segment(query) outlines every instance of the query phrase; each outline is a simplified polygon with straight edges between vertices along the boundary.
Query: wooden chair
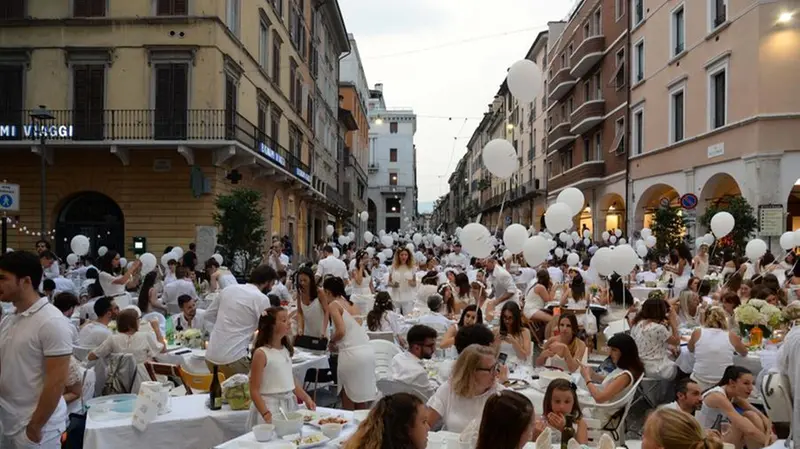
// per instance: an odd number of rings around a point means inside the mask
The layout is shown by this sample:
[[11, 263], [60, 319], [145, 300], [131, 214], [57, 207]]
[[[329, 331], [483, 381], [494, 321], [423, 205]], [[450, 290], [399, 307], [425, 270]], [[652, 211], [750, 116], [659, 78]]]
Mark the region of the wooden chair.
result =
[[180, 379], [184, 385], [186, 390], [186, 395], [194, 394], [189, 386], [189, 385], [186, 373], [181, 367], [180, 365], [165, 363], [152, 362], [146, 361], [145, 366], [152, 381], [157, 381], [156, 375], [161, 375]]

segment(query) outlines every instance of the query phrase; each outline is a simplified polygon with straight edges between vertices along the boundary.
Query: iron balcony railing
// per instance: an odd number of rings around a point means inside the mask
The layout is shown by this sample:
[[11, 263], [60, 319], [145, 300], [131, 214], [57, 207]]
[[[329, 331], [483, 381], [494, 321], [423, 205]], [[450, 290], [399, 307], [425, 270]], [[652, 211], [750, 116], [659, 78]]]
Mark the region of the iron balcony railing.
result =
[[32, 110], [0, 111], [0, 141], [29, 140], [38, 140], [43, 136], [49, 141], [113, 141], [236, 141], [275, 162], [303, 180], [310, 178], [310, 168], [298, 156], [279, 144], [239, 113], [232, 113], [219, 109], [192, 109], [169, 111], [153, 109], [116, 109], [91, 111], [65, 110], [49, 110], [54, 118], [43, 123], [31, 117]]
[[342, 209], [348, 212], [348, 213], [352, 213], [354, 209], [354, 205], [352, 201], [337, 190], [333, 188], [334, 187], [328, 184], [327, 183], [325, 191], [325, 196], [331, 201]]

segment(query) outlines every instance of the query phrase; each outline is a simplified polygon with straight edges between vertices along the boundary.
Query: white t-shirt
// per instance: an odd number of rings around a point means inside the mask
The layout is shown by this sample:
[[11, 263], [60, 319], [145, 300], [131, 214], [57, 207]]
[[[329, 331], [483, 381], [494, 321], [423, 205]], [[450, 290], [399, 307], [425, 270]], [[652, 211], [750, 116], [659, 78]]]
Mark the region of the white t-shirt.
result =
[[319, 261], [317, 269], [316, 276], [323, 277], [330, 275], [332, 276], [339, 277], [344, 280], [349, 279], [349, 276], [346, 264], [332, 255], [331, 255]]
[[207, 318], [210, 314], [213, 318], [214, 325], [206, 353], [206, 360], [218, 365], [230, 364], [247, 356], [247, 348], [258, 326], [258, 322], [262, 312], [270, 307], [268, 298], [254, 284], [239, 284], [226, 287], [212, 304], [207, 312]]
[[86, 324], [80, 331], [78, 337], [78, 345], [84, 348], [91, 348], [93, 349], [99, 347], [108, 337], [112, 335], [112, 331], [105, 325], [98, 322], [93, 321]]
[[[0, 420], [5, 435], [13, 435], [24, 429], [29, 422], [37, 404], [44, 382], [44, 361], [46, 357], [58, 357], [71, 355], [73, 350], [71, 338], [70, 323], [56, 307], [50, 304], [46, 298], [41, 298], [23, 313], [5, 316], [0, 325], [0, 394]], [[64, 430], [67, 416], [64, 399], [59, 397], [59, 403], [42, 431]]]
[[468, 398], [458, 396], [451, 388], [450, 380], [439, 387], [432, 397], [428, 401], [427, 405], [438, 413], [442, 418], [444, 425], [443, 430], [458, 433], [462, 432], [469, 424], [472, 420], [481, 418], [485, 403], [491, 395], [496, 393], [498, 389], [502, 389], [501, 385], [496, 384], [486, 392], [476, 397]]
[[114, 284], [113, 282], [117, 277], [109, 273], [103, 271], [99, 273], [98, 279], [103, 290], [105, 295], [109, 297], [114, 297], [125, 293], [125, 284]]
[[391, 362], [391, 376], [392, 380], [411, 386], [424, 393], [429, 394], [438, 387], [434, 380], [430, 379], [427, 371], [422, 364], [422, 361], [409, 352], [404, 351], [395, 355]]

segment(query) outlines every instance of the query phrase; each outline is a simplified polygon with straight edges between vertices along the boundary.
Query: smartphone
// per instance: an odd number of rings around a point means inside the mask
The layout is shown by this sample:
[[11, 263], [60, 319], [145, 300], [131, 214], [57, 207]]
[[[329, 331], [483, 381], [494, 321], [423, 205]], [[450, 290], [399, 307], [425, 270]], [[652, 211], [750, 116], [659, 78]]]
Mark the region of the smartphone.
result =
[[505, 353], [500, 353], [498, 357], [498, 361], [501, 365], [505, 365], [508, 357], [509, 356]]

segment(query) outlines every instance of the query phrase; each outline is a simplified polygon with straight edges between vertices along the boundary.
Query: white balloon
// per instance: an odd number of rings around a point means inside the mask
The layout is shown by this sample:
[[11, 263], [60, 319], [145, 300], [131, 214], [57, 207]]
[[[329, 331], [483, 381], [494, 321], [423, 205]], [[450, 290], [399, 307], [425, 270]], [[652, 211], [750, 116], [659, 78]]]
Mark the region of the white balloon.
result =
[[541, 93], [543, 78], [542, 70], [532, 61], [524, 59], [516, 62], [508, 70], [506, 79], [509, 90], [518, 101], [525, 103], [533, 102]]
[[553, 236], [548, 232], [544, 232], [540, 234], [540, 235], [547, 240], [549, 240], [553, 239]]
[[562, 203], [556, 203], [548, 207], [545, 217], [545, 223], [549, 231], [553, 233], [557, 233], [569, 228], [572, 224], [572, 215], [570, 207], [566, 204]]
[[338, 248], [337, 247], [333, 247], [333, 256], [338, 259], [340, 256], [340, 252]]
[[88, 254], [90, 249], [90, 243], [89, 239], [85, 236], [81, 235], [77, 235], [72, 238], [70, 243], [70, 247], [73, 253], [79, 256], [84, 256]]
[[567, 257], [567, 262], [569, 266], [576, 266], [579, 264], [580, 260], [580, 256], [576, 253], [570, 253]]
[[605, 231], [604, 230], [601, 236], [603, 240], [604, 241], [608, 241], [610, 236], [609, 232]]
[[716, 238], [721, 238], [727, 236], [733, 229], [735, 225], [735, 219], [730, 213], [724, 211], [720, 212], [717, 212], [712, 218], [710, 222], [710, 227]]
[[176, 246], [170, 251], [173, 252], [177, 257], [176, 261], [177, 260], [181, 259], [184, 253], [184, 251], [180, 246]]
[[591, 231], [587, 229], [583, 231], [583, 236], [585, 239], [589, 239], [591, 236]]
[[389, 247], [393, 246], [394, 241], [393, 237], [390, 235], [385, 235], [381, 238], [381, 242], [384, 246]]
[[141, 269], [140, 273], [144, 276], [155, 269], [157, 264], [157, 260], [155, 256], [151, 253], [144, 253], [138, 258], [141, 263]]
[[441, 236], [436, 236], [433, 238], [433, 242], [436, 247], [438, 247], [442, 246], [444, 242]]
[[552, 250], [556, 248], [557, 247], [557, 243], [553, 240], [549, 240], [548, 242], [549, 246], [549, 250]]
[[759, 239], [753, 239], [748, 242], [745, 249], [745, 255], [753, 262], [755, 262], [766, 253], [767, 249], [767, 244], [763, 240]]
[[589, 238], [584, 238], [583, 240], [583, 244], [588, 247], [589, 246], [591, 242]]
[[328, 237], [332, 236], [334, 232], [334, 228], [332, 224], [331, 226], [330, 224], [326, 226], [325, 230]]
[[594, 268], [597, 273], [604, 276], [610, 276], [614, 271], [612, 257], [612, 250], [607, 247], [603, 247], [596, 250], [590, 261], [590, 266]]
[[409, 242], [406, 246], [406, 249], [413, 253], [415, 249], [415, 245], [414, 244]]
[[219, 265], [222, 265], [224, 260], [222, 256], [219, 254], [215, 254], [211, 256], [216, 260]]
[[349, 242], [352, 242], [355, 238], [355, 232], [351, 231], [347, 234]]
[[412, 240], [415, 245], [419, 245], [422, 241], [422, 235], [419, 233], [415, 233], [412, 238]]
[[514, 146], [508, 141], [504, 139], [495, 139], [486, 144], [482, 152], [482, 156], [484, 164], [491, 173], [499, 178], [504, 179], [511, 177], [519, 168], [519, 161]]
[[528, 231], [523, 225], [514, 223], [506, 228], [503, 235], [503, 241], [508, 251], [509, 251], [513, 254], [521, 253], [525, 242], [528, 237]]
[[643, 228], [640, 233], [642, 238], [645, 239], [650, 236], [652, 235], [652, 230], [649, 228]]
[[176, 253], [170, 252], [163, 255], [162, 254], [161, 261], [161, 265], [165, 267], [168, 265], [169, 261], [177, 261], [177, 258], [175, 254]]
[[621, 276], [625, 276], [629, 275], [636, 265], [638, 261], [639, 257], [630, 245], [625, 244], [621, 244], [612, 251], [612, 260], [615, 272]]
[[341, 235], [338, 237], [338, 241], [341, 246], [347, 245], [347, 236]]
[[127, 263], [128, 263], [126, 258], [120, 258], [120, 266], [123, 267], [127, 267]]
[[556, 199], [557, 203], [564, 203], [570, 208], [571, 212], [570, 218], [580, 213], [584, 208], [585, 198], [583, 194], [578, 188], [571, 187], [561, 191]]
[[360, 214], [360, 218], [362, 222], [367, 222], [369, 218], [369, 213], [366, 211], [362, 211]]
[[785, 250], [789, 250], [797, 246], [795, 242], [795, 235], [793, 231], [789, 231], [782, 234], [780, 238], [780, 244], [781, 248]]
[[369, 244], [370, 243], [373, 241], [374, 237], [374, 235], [369, 231], [365, 231], [364, 235], [363, 236], [365, 243]]
[[490, 232], [486, 227], [479, 223], [468, 223], [462, 230], [460, 240], [463, 248], [472, 256], [480, 258], [488, 257], [491, 253], [493, 246]]
[[10, 253], [14, 252], [14, 249], [10, 247], [7, 247], [6, 249], [6, 253]]
[[715, 242], [715, 240], [714, 235], [710, 233], [706, 233], [704, 237], [703, 238], [704, 243], [710, 246], [711, 245]]
[[381, 238], [386, 235], [386, 234], [385, 230], [381, 229], [378, 234], [379, 237]]
[[513, 253], [510, 250], [506, 249], [503, 253], [503, 259], [505, 260], [509, 260], [513, 257]]
[[392, 249], [388, 248], [387, 248], [383, 250], [382, 253], [387, 259], [392, 258], [393, 254], [393, 253]]
[[656, 245], [657, 241], [656, 237], [652, 235], [645, 239], [645, 244], [647, 248], [652, 248]]
[[79, 256], [73, 253], [71, 253], [67, 256], [66, 260], [69, 266], [75, 266], [79, 260]]
[[567, 233], [561, 232], [558, 237], [559, 237], [559, 241], [566, 243], [569, 237]]
[[618, 239], [619, 238], [622, 236], [622, 231], [620, 229], [616, 229], [615, 231], [615, 235]]
[[523, 246], [523, 254], [525, 259], [529, 266], [536, 267], [546, 260], [550, 249], [550, 242], [540, 235], [539, 235], [528, 238]]
[[571, 231], [573, 232], [569, 235], [571, 236], [573, 240], [578, 239], [581, 237], [577, 231]]
[[617, 237], [615, 235], [611, 235], [609, 239], [610, 243], [615, 244], [617, 241]]
[[557, 258], [559, 258], [563, 257], [564, 253], [564, 252], [563, 248], [557, 247], [556, 249], [555, 247], [554, 253]]
[[472, 256], [478, 258], [486, 258], [491, 255], [494, 248], [490, 240], [486, 239], [482, 239], [469, 246], [463, 243], [462, 244], [467, 251]]
[[377, 254], [379, 255], [377, 256], [381, 264], [385, 263], [386, 259], [386, 256], [382, 252]]
[[457, 227], [455, 230], [455, 236], [459, 236], [460, 232], [461, 234], [462, 229], [461, 227]]
[[98, 255], [101, 257], [106, 256], [104, 255], [108, 252], [108, 248], [105, 246], [100, 246], [102, 247], [98, 248]]
[[619, 242], [620, 245], [624, 245], [627, 244], [627, 240], [624, 238], [620, 238], [618, 242]]
[[367, 246], [366, 251], [369, 256], [369, 257], [373, 257], [375, 253], [375, 251], [374, 247], [368, 247]]
[[648, 251], [647, 247], [643, 244], [639, 244], [638, 246], [637, 244], [636, 252], [638, 256], [643, 258], [647, 256], [648, 252]]

